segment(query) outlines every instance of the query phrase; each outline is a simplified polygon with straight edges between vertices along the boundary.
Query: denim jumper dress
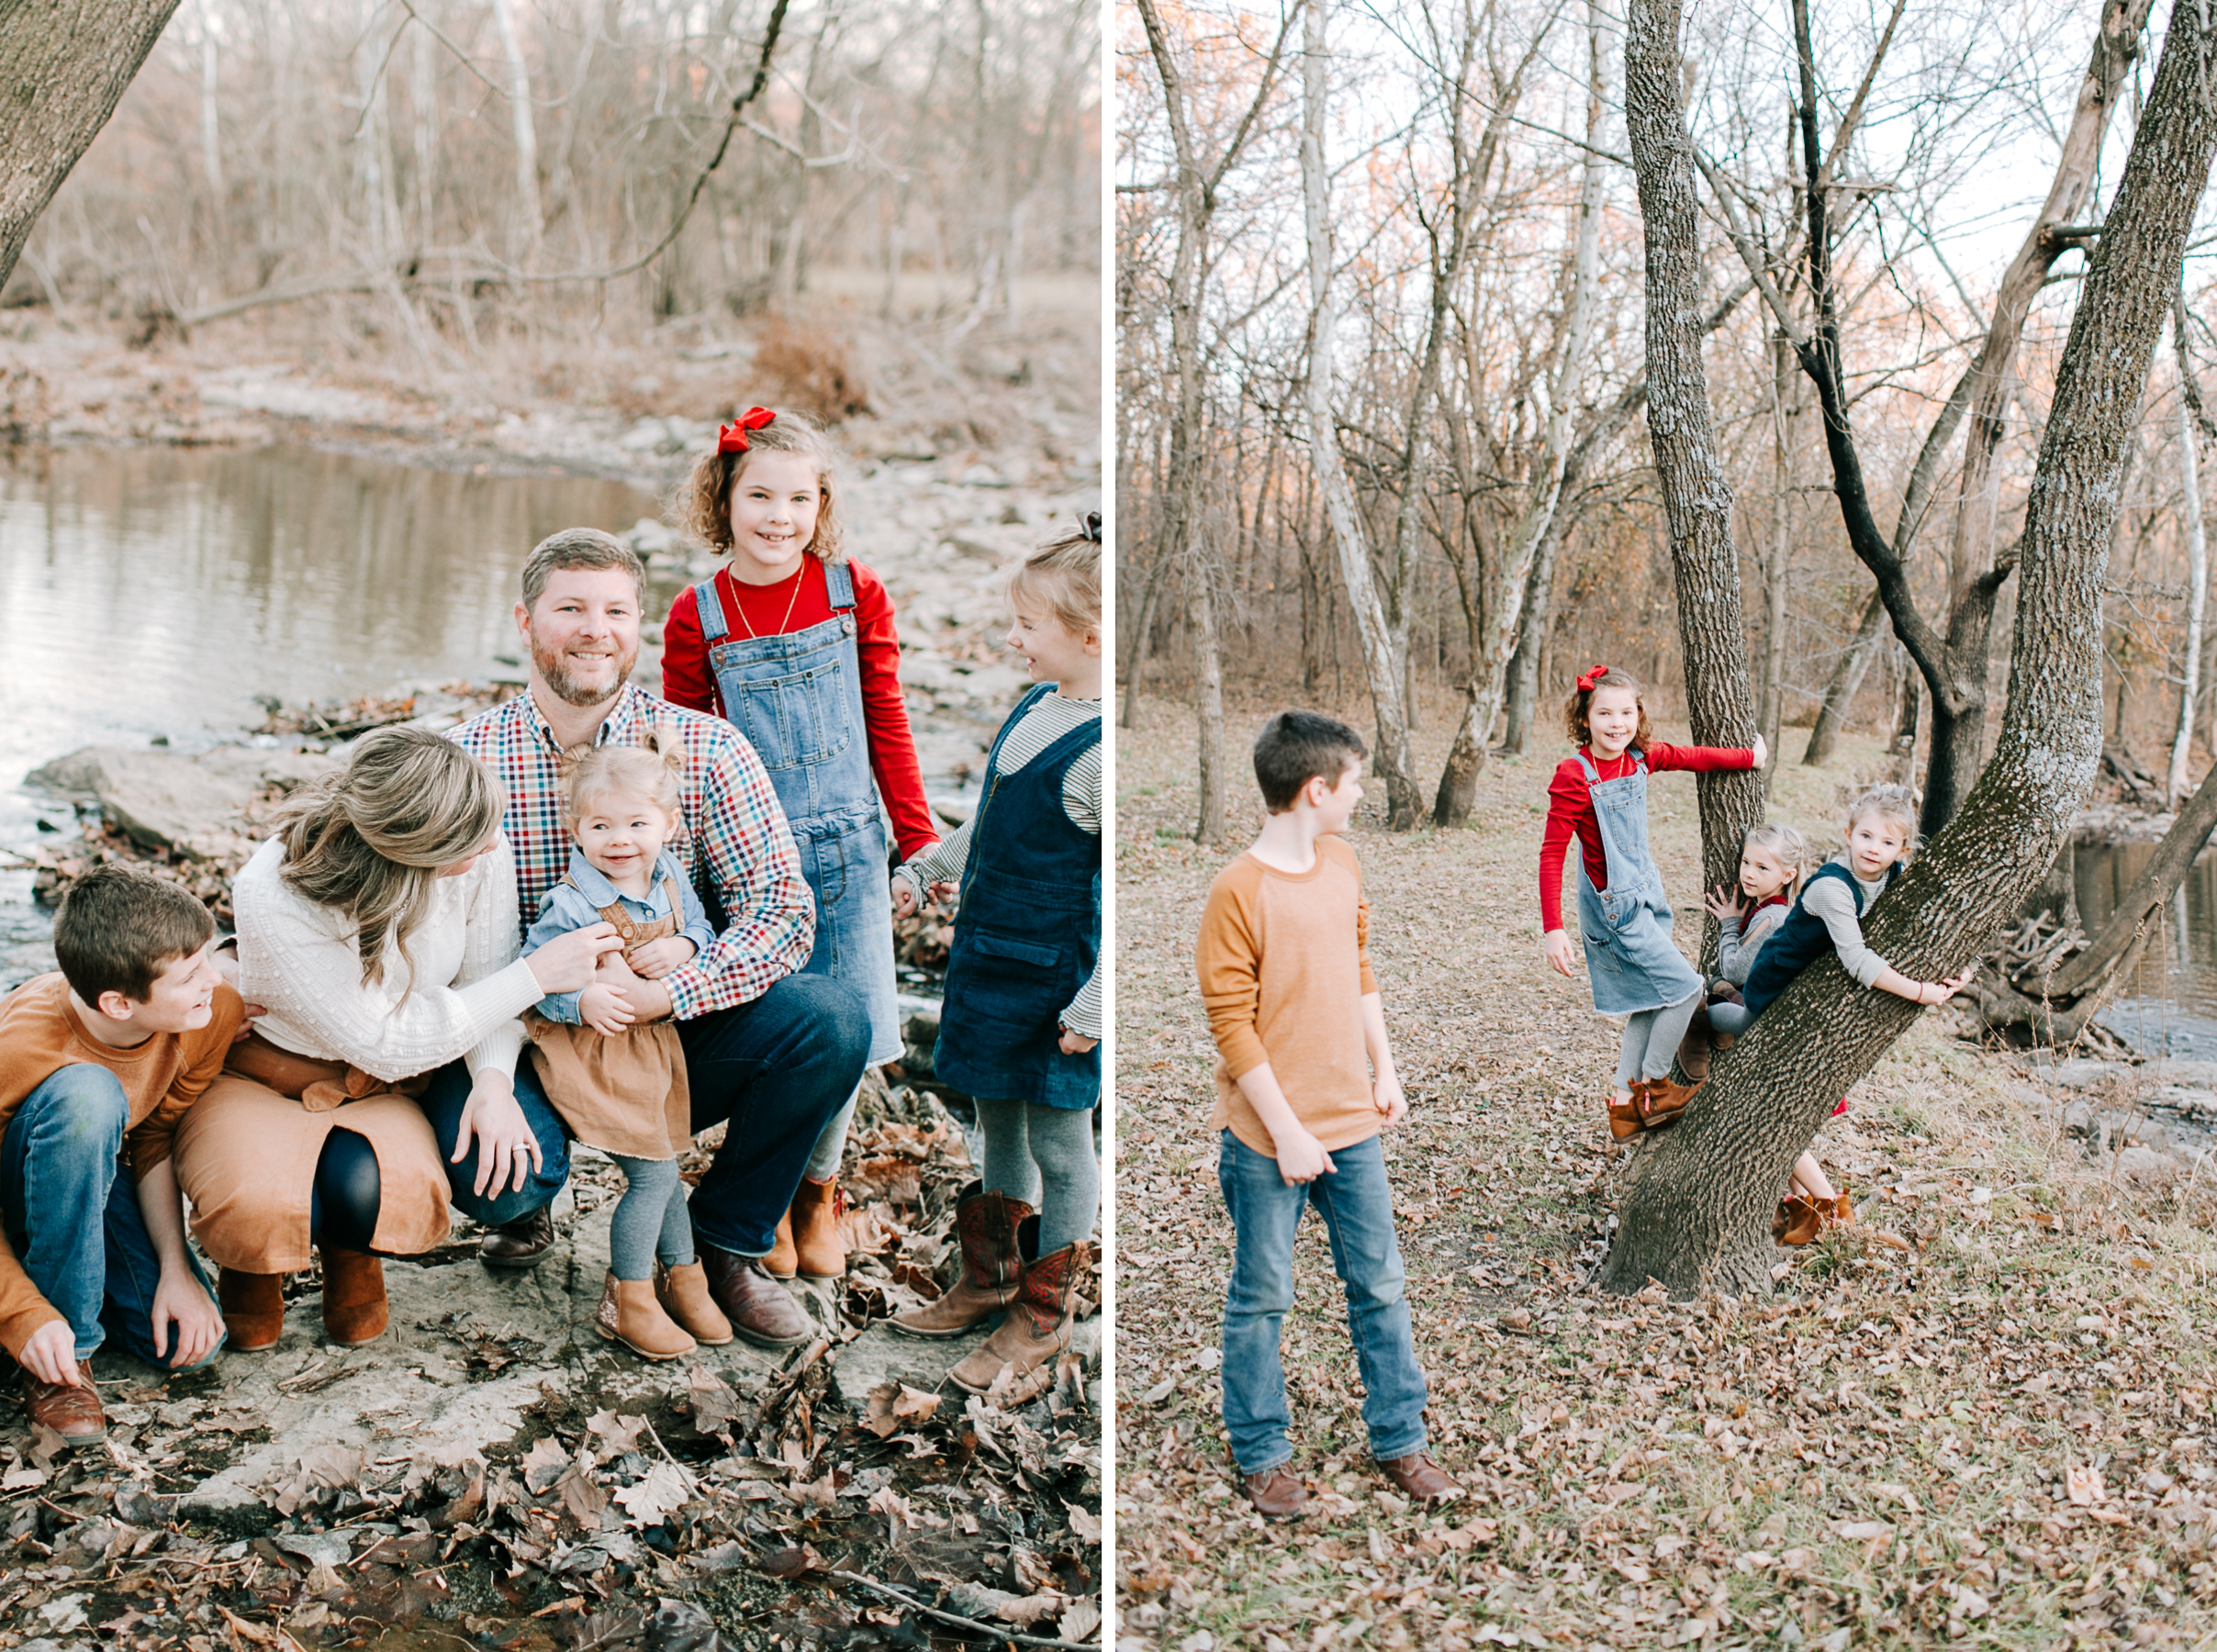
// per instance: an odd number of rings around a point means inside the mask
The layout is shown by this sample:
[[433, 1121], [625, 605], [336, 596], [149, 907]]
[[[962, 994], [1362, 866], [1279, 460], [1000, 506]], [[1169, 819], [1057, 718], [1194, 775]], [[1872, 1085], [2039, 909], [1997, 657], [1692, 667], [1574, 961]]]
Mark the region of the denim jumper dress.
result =
[[827, 977], [851, 988], [867, 1006], [870, 1028], [868, 1066], [893, 1060], [902, 1052], [897, 1008], [887, 838], [871, 768], [861, 691], [852, 575], [845, 563], [822, 564], [833, 617], [790, 634], [748, 638], [730, 635], [712, 577], [694, 586], [698, 614], [725, 715], [761, 758], [788, 820], [818, 908], [813, 951], [801, 973]]
[[1073, 1056], [1059, 1050], [1059, 1018], [1096, 965], [1100, 932], [1102, 841], [1071, 822], [1063, 803], [1064, 779], [1073, 762], [1102, 739], [1099, 720], [1070, 731], [1013, 774], [998, 769], [1002, 745], [1035, 703], [1056, 686], [1043, 683], [1028, 693], [1005, 722], [990, 753], [980, 808], [972, 821], [934, 1066], [937, 1078], [973, 1097], [1074, 1110], [1092, 1108], [1100, 1099], [1101, 1046]]
[[1578, 907], [1581, 932], [1596, 1010], [1605, 1015], [1628, 1015], [1677, 1004], [1702, 990], [1702, 980], [1672, 942], [1673, 914], [1651, 852], [1648, 833], [1647, 770], [1644, 753], [1633, 749], [1633, 770], [1621, 778], [1603, 782], [1585, 750], [1577, 754], [1585, 774], [1605, 853], [1608, 887], [1596, 893], [1592, 887], [1583, 846], [1574, 844], [1578, 865]]

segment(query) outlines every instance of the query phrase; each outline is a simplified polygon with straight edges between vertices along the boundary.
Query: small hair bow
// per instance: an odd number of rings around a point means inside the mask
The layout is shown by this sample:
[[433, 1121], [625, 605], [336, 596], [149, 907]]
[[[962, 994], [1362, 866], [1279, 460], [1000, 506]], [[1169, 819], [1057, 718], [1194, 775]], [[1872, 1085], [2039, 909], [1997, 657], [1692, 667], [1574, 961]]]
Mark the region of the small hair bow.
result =
[[1587, 692], [1594, 689], [1612, 668], [1607, 664], [1596, 664], [1576, 679], [1576, 688], [1581, 692]]
[[1090, 542], [1100, 543], [1102, 540], [1103, 516], [1098, 510], [1083, 513], [1080, 525], [1082, 535]]
[[767, 427], [775, 420], [775, 410], [760, 407], [752, 407], [733, 424], [719, 426], [717, 450], [720, 454], [742, 453], [750, 450], [749, 432]]

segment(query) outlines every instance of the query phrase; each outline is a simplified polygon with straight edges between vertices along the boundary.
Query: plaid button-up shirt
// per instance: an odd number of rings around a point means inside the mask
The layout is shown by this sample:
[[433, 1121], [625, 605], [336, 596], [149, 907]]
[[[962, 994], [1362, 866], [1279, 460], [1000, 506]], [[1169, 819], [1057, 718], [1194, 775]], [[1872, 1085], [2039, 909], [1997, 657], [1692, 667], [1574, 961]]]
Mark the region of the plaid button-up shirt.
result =
[[[595, 744], [638, 744], [658, 725], [676, 725], [688, 757], [681, 783], [682, 839], [670, 844], [711, 912], [720, 905], [725, 925], [711, 948], [664, 977], [676, 1018], [686, 1019], [749, 1001], [807, 962], [812, 950], [815, 907], [787, 820], [756, 753], [727, 720], [677, 708], [627, 684], [596, 734]], [[521, 913], [526, 921], [567, 867], [572, 843], [563, 822], [558, 744], [528, 691], [461, 724], [450, 736], [494, 772], [508, 795], [503, 827], [514, 851]]]

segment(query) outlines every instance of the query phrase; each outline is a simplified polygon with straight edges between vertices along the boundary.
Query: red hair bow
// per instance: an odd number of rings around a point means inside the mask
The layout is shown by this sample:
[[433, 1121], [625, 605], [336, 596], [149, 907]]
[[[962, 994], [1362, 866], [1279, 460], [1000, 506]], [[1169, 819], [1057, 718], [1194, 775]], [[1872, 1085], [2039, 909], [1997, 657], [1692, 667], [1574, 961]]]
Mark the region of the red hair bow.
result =
[[1596, 664], [1576, 679], [1576, 686], [1579, 692], [1588, 692], [1594, 689], [1612, 668], [1607, 664]]
[[717, 451], [721, 454], [742, 453], [750, 450], [748, 432], [767, 427], [777, 418], [773, 409], [758, 407], [749, 408], [735, 423], [719, 427]]

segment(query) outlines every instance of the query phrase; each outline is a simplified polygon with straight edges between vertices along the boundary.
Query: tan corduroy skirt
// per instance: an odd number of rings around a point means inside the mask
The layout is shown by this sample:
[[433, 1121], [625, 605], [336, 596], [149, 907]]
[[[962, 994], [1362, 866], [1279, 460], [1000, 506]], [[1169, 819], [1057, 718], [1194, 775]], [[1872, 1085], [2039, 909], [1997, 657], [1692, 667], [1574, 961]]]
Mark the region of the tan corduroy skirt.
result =
[[634, 1025], [611, 1037], [588, 1027], [555, 1022], [530, 1011], [525, 1018], [537, 1070], [549, 1099], [578, 1142], [614, 1155], [651, 1160], [672, 1160], [691, 1146], [689, 1090], [682, 1048], [675, 1023], [666, 1020]]
[[315, 1170], [329, 1132], [345, 1128], [367, 1141], [377, 1157], [381, 1200], [372, 1248], [393, 1256], [416, 1255], [435, 1247], [449, 1235], [449, 1183], [430, 1122], [407, 1090], [422, 1088], [422, 1079], [388, 1084], [344, 1064], [323, 1062], [282, 1050], [256, 1034], [234, 1047], [224, 1072], [184, 1115], [175, 1133], [174, 1153], [179, 1187], [194, 1208], [193, 1234], [218, 1265], [247, 1273], [281, 1273], [307, 1267], [311, 1260], [310, 1215]]

